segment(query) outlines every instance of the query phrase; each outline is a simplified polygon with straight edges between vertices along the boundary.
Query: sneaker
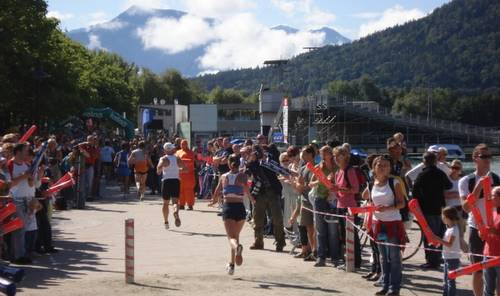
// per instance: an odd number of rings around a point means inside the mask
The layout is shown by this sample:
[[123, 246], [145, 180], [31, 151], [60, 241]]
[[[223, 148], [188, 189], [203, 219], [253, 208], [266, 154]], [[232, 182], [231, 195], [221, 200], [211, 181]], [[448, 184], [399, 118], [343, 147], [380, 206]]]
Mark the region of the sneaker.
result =
[[250, 245], [250, 249], [253, 250], [260, 250], [264, 249], [264, 245], [262, 244], [254, 243], [251, 247]]
[[388, 291], [384, 289], [382, 290], [381, 290], [375, 293], [375, 295], [389, 295], [387, 293]]
[[316, 258], [313, 253], [310, 253], [310, 254], [302, 260], [306, 261], [310, 261], [308, 262], [316, 261]]
[[295, 254], [294, 258], [303, 259], [309, 256], [309, 254], [307, 253], [300, 253], [296, 255]]
[[398, 296], [400, 295], [399, 291], [391, 291], [386, 294], [388, 296]]
[[239, 244], [236, 250], [235, 261], [236, 265], [238, 266], [242, 265], [243, 261], [242, 253], [243, 249], [243, 246], [240, 244]]
[[178, 213], [174, 214], [175, 220], [175, 225], [176, 227], [180, 227], [181, 225], [181, 221], [178, 214], [176, 214]]
[[234, 270], [235, 270], [234, 264], [228, 263], [226, 267], [226, 272], [227, 270], [228, 275], [232, 275], [234, 274]]
[[164, 224], [165, 229], [168, 230], [169, 228], [169, 224], [170, 223], [166, 222]]
[[180, 211], [181, 210], [185, 210], [185, 206], [184, 205], [180, 205], [182, 206], [179, 206]]
[[276, 247], [276, 252], [283, 252], [283, 250], [285, 246], [285, 244], [277, 244]]
[[320, 258], [319, 257], [314, 265], [314, 267], [322, 267], [326, 266], [326, 264], [325, 259]]
[[193, 211], [193, 206], [189, 206], [188, 209], [189, 211]]

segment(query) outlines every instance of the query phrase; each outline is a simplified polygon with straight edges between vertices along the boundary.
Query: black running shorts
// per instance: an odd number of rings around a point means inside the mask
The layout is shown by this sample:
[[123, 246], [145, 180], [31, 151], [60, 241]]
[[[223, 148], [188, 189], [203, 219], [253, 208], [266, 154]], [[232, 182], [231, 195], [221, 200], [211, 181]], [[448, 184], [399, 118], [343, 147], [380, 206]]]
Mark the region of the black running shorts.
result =
[[176, 199], [179, 197], [180, 187], [180, 180], [178, 179], [165, 179], [163, 180], [162, 181], [162, 198], [165, 200]]

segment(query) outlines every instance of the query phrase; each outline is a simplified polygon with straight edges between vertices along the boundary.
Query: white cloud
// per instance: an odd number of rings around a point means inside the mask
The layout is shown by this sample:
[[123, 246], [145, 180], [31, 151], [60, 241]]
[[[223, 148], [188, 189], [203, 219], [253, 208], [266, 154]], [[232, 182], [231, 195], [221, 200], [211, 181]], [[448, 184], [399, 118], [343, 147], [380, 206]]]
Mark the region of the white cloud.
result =
[[88, 25], [91, 26], [98, 24], [103, 23], [107, 21], [107, 16], [105, 12], [101, 11], [97, 11], [90, 14], [89, 15], [90, 20], [88, 21]]
[[367, 19], [371, 19], [376, 18], [381, 16], [381, 13], [377, 12], [359, 12], [361, 13], [356, 13], [352, 15], [352, 16], [356, 18]]
[[310, 13], [305, 16], [305, 20], [309, 28], [315, 28], [327, 26], [331, 24], [335, 19], [335, 15], [331, 13], [315, 8], [314, 8]]
[[128, 25], [128, 23], [115, 20], [116, 21], [111, 21], [97, 24], [92, 28], [97, 28], [109, 30], [114, 31], [114, 30], [118, 30]]
[[336, 16], [332, 13], [321, 8], [314, 3], [314, 0], [272, 0], [272, 4], [286, 15], [288, 18], [301, 19], [304, 21], [306, 27], [310, 29], [314, 29], [319, 27], [331, 25], [331, 23], [335, 20]]
[[62, 21], [70, 19], [74, 17], [74, 15], [70, 13], [65, 13], [57, 11], [50, 11], [47, 13], [47, 17], [56, 18]]
[[425, 13], [417, 8], [413, 9], [405, 10], [401, 5], [397, 5], [384, 11], [378, 19], [370, 21], [361, 25], [358, 33], [359, 37], [364, 37], [375, 32], [380, 31], [386, 28], [394, 26], [399, 24], [403, 24], [411, 20], [415, 20], [424, 17]]
[[323, 33], [299, 32], [292, 34], [287, 34], [283, 31], [279, 30], [272, 30], [258, 22], [253, 15], [245, 13], [236, 15], [217, 25], [214, 29], [216, 33], [217, 40], [209, 45], [205, 53], [200, 59], [200, 65], [202, 69], [211, 71], [251, 67], [255, 67], [262, 64], [265, 60], [270, 59], [289, 58], [302, 52], [304, 46], [317, 46], [322, 44], [325, 37]]
[[257, 21], [254, 15], [250, 13], [239, 13], [212, 23], [200, 17], [189, 15], [184, 16], [178, 20], [172, 19], [152, 18], [145, 27], [138, 29], [137, 33], [140, 37], [145, 48], [155, 48], [163, 50], [168, 54], [178, 53], [202, 45], [206, 46], [205, 51], [198, 61], [203, 73], [212, 73], [222, 70], [240, 68], [255, 67], [261, 65], [267, 59], [289, 58], [304, 51], [302, 47], [323, 45], [325, 34], [320, 32], [314, 33], [305, 31], [289, 34], [281, 30], [273, 30]]
[[255, 2], [248, 0], [184, 0], [184, 4], [186, 9], [189, 13], [204, 17], [224, 18], [228, 16], [255, 8]]
[[213, 38], [214, 33], [208, 22], [199, 17], [191, 15], [186, 15], [178, 20], [171, 18], [153, 18], [149, 20], [144, 28], [139, 28], [137, 31], [138, 36], [141, 37], [145, 49], [154, 48], [165, 50], [167, 53], [172, 54], [186, 50], [205, 44]]
[[132, 6], [136, 6], [147, 9], [157, 9], [159, 8], [164, 9], [169, 7], [169, 6], [165, 0], [126, 0], [122, 6], [124, 9], [128, 9]]
[[94, 34], [90, 34], [89, 37], [89, 43], [87, 44], [87, 48], [94, 50], [94, 49], [103, 50], [107, 50], [106, 48], [102, 47], [100, 40], [98, 36]]

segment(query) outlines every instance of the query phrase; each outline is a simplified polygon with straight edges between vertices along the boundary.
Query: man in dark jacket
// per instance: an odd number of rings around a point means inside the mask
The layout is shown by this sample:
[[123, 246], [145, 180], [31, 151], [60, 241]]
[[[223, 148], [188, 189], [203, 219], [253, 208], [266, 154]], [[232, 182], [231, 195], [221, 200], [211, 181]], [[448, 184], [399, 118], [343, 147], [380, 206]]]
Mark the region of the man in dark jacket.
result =
[[249, 249], [264, 249], [264, 243], [263, 238], [266, 215], [266, 211], [270, 210], [276, 244], [276, 252], [282, 252], [285, 245], [285, 239], [283, 225], [283, 218], [281, 208], [280, 200], [282, 188], [281, 184], [278, 179], [276, 173], [261, 165], [264, 155], [262, 148], [257, 145], [253, 145], [251, 154], [247, 169], [249, 173], [252, 177], [253, 183], [251, 190], [252, 197], [255, 201], [253, 214], [255, 242]]
[[[452, 184], [447, 175], [442, 171], [436, 167], [437, 158], [435, 154], [430, 152], [426, 152], [423, 157], [423, 161], [425, 166], [423, 170], [418, 176], [414, 184], [413, 193], [413, 197], [418, 199], [423, 214], [433, 233], [440, 237], [444, 234], [445, 227], [441, 219], [441, 211], [445, 204], [444, 191], [452, 188]], [[438, 269], [440, 265], [441, 252], [428, 250], [426, 249], [425, 253], [426, 257], [426, 263], [421, 266], [424, 268], [429, 268]], [[430, 246], [428, 241], [424, 238], [424, 244], [426, 248], [433, 249], [439, 249], [434, 246]]]

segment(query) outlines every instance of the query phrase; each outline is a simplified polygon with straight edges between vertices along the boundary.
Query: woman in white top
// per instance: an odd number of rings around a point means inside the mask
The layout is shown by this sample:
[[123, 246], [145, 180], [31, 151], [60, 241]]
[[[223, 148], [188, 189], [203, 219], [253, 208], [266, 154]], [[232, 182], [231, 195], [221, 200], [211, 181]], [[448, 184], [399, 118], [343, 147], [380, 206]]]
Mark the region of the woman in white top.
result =
[[370, 193], [370, 187], [363, 192], [363, 197], [371, 200], [376, 209], [374, 213], [372, 229], [370, 231], [371, 235], [377, 240], [382, 261], [383, 287], [376, 295], [399, 295], [402, 279], [402, 264], [401, 251], [400, 247], [383, 245], [386, 243], [391, 243], [401, 245], [405, 245], [405, 233], [404, 226], [399, 210], [404, 207], [403, 189], [400, 183], [394, 178], [390, 177], [391, 165], [391, 158], [387, 155], [377, 156], [373, 161], [374, 182]]
[[466, 229], [466, 222], [464, 219], [463, 209], [459, 193], [459, 181], [462, 176], [462, 164], [460, 160], [456, 159], [451, 162], [451, 171], [449, 175], [449, 178], [453, 185], [453, 187], [445, 192], [445, 201], [447, 207], [453, 207], [457, 210], [459, 219], [458, 223], [458, 227], [460, 231], [459, 239], [456, 240], [460, 242], [461, 250], [468, 253], [468, 245], [464, 238], [464, 234]]

